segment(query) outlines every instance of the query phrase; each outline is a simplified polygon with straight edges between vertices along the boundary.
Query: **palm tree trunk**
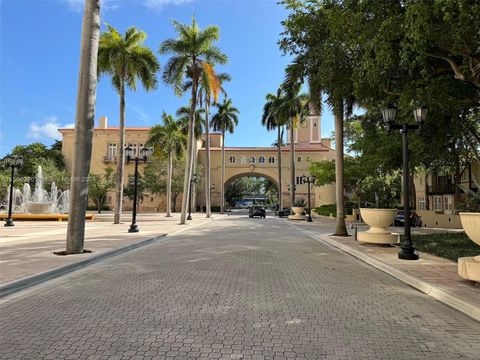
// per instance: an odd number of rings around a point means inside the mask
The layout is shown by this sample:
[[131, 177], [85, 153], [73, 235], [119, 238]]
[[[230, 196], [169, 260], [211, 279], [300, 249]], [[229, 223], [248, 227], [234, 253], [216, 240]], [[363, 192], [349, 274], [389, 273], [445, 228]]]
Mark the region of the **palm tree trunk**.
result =
[[277, 140], [278, 149], [278, 153], [277, 157], [278, 157], [277, 163], [278, 169], [278, 192], [279, 206], [279, 210], [283, 210], [282, 188], [282, 162], [281, 155], [282, 157], [281, 145], [282, 141], [281, 136], [281, 126], [277, 126], [278, 133]]
[[225, 199], [225, 191], [224, 187], [225, 177], [225, 129], [222, 129], [222, 142], [221, 163], [221, 209], [220, 209], [222, 214], [224, 213]]
[[167, 174], [167, 189], [166, 210], [166, 217], [171, 217], [171, 206], [172, 208], [171, 202], [172, 182], [173, 173], [172, 175], [173, 160], [173, 153], [171, 150], [168, 155]]
[[295, 163], [295, 145], [293, 119], [292, 120], [290, 125], [291, 155], [291, 179], [290, 204], [291, 202], [290, 207], [293, 207], [295, 202], [295, 188], [296, 184]]
[[119, 224], [121, 220], [123, 204], [123, 195], [124, 177], [125, 155], [125, 117], [124, 119], [125, 111], [125, 92], [124, 83], [123, 79], [120, 83], [120, 112], [119, 135], [119, 144], [117, 161], [116, 184], [116, 194], [115, 205], [114, 220], [114, 224]]
[[82, 253], [84, 246], [85, 224], [85, 215], [88, 202], [88, 184], [86, 180], [89, 174], [92, 148], [92, 139], [95, 115], [97, 74], [97, 61], [100, 27], [100, 0], [87, 0], [85, 3], [82, 30], [79, 81], [77, 96], [76, 113], [74, 160], [72, 170], [70, 186], [69, 215], [66, 240], [66, 253], [71, 254]]
[[208, 112], [209, 108], [207, 98], [205, 104], [205, 129], [206, 161], [206, 167], [205, 172], [206, 178], [205, 182], [206, 212], [206, 217], [209, 218], [211, 217], [211, 185], [210, 154], [210, 148], [209, 127]]
[[[197, 83], [196, 74], [194, 73], [192, 77], [193, 79], [192, 83], [191, 104], [190, 117], [189, 121], [188, 136], [186, 156], [185, 174], [182, 198], [182, 205], [180, 223], [182, 225], [186, 223], [186, 217], [188, 206], [188, 201], [190, 193], [190, 183], [192, 178], [193, 162], [193, 155], [194, 133], [195, 116], [195, 112], [197, 97]], [[193, 59], [193, 63], [195, 64], [195, 59]]]
[[343, 138], [344, 140], [343, 131], [343, 121], [344, 113], [343, 98], [337, 105], [334, 112], [335, 120], [335, 131], [336, 153], [335, 167], [336, 177], [336, 205], [337, 211], [335, 236], [349, 236], [346, 227], [344, 212], [344, 161]]
[[[192, 150], [192, 177], [197, 171], [197, 150], [198, 146], [197, 142], [197, 138], [195, 136], [194, 140], [194, 144]], [[192, 212], [196, 212], [196, 182], [192, 182], [192, 202]]]

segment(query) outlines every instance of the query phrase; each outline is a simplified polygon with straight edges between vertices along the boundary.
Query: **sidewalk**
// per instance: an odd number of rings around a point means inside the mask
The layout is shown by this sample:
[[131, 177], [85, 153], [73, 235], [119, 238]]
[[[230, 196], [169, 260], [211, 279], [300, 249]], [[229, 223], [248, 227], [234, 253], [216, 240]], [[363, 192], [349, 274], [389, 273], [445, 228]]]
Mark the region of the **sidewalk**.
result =
[[[179, 225], [179, 214], [177, 213], [168, 219], [163, 213], [137, 214], [137, 223], [141, 232], [135, 233], [128, 233], [129, 226], [131, 221], [131, 215], [124, 214], [122, 218], [122, 224], [113, 225], [113, 213], [106, 213], [100, 215], [96, 214], [93, 221], [86, 221], [85, 249], [92, 250], [92, 253], [65, 256], [53, 255], [54, 251], [65, 250], [65, 243], [67, 222], [49, 221], [16, 221], [14, 227], [8, 228], [0, 227], [0, 286], [24, 278], [51, 270], [81, 262], [87, 259], [114, 251], [125, 247], [138, 245], [150, 239], [157, 238], [180, 231], [184, 229], [210, 221], [203, 213], [192, 213], [193, 220], [187, 221], [187, 225]], [[217, 214], [213, 216], [217, 218], [223, 215]]]
[[[480, 321], [480, 286], [470, 281], [465, 280], [457, 274], [457, 263], [443, 258], [420, 252], [420, 261], [407, 261], [398, 259], [398, 247], [387, 247], [370, 244], [365, 244], [354, 240], [353, 236], [347, 237], [338, 237], [327, 235], [332, 233], [334, 228], [334, 220], [315, 219], [313, 223], [302, 222], [293, 223], [307, 235], [342, 250], [411, 286], [462, 312], [475, 319]], [[352, 235], [353, 230], [349, 230]]]

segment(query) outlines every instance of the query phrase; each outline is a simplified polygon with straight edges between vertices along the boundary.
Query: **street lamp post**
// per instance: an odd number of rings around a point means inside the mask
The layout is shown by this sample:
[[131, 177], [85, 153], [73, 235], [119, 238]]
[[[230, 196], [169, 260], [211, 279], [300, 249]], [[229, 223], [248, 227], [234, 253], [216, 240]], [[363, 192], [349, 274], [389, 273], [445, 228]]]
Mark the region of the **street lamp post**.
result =
[[308, 213], [307, 222], [313, 222], [311, 215], [311, 202], [310, 197], [311, 199], [310, 192], [310, 184], [315, 182], [315, 178], [316, 177], [303, 175], [302, 178], [303, 182], [306, 182], [308, 185], [308, 197], [307, 201], [308, 207]]
[[3, 165], [5, 169], [11, 168], [10, 184], [9, 195], [9, 200], [8, 217], [4, 225], [6, 227], [11, 227], [15, 225], [12, 218], [13, 198], [13, 188], [14, 174], [15, 168], [19, 169], [23, 164], [23, 157], [16, 157], [8, 155], [3, 159]]
[[[143, 157], [139, 158], [136, 154], [133, 159], [135, 164], [134, 175], [134, 180], [133, 184], [134, 188], [133, 204], [132, 215], [132, 222], [128, 231], [129, 233], [140, 232], [137, 223], [136, 225], [137, 205], [138, 178], [138, 164], [139, 160], [147, 161], [152, 152], [152, 149], [144, 147], [140, 151]], [[128, 163], [132, 160], [133, 154], [133, 150], [130, 145], [125, 148], [126, 158]]]
[[419, 106], [414, 109], [414, 117], [417, 124], [395, 124], [394, 122], [397, 110], [396, 106], [390, 105], [381, 111], [384, 120], [387, 124], [387, 128], [389, 132], [392, 130], [400, 130], [402, 134], [403, 150], [403, 181], [404, 215], [404, 239], [399, 252], [398, 257], [399, 259], [410, 260], [418, 260], [420, 256], [416, 252], [412, 242], [411, 234], [410, 213], [410, 186], [409, 171], [408, 136], [409, 130], [418, 130], [422, 131], [427, 114], [427, 108], [424, 106]]
[[197, 176], [198, 175], [194, 174], [193, 175], [190, 182], [189, 195], [189, 211], [188, 215], [187, 220], [192, 220], [191, 214], [192, 200], [192, 184], [197, 182]]

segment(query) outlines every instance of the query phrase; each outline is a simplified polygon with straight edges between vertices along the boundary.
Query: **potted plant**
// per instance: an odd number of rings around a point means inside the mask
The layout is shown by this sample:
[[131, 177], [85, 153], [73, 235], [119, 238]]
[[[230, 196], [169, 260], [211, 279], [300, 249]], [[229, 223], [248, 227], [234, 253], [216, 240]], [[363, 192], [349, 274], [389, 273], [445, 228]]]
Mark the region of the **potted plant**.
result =
[[[458, 274], [462, 277], [469, 280], [480, 282], [480, 255], [472, 257], [463, 257], [458, 259]], [[480, 212], [463, 212], [459, 213], [462, 225], [468, 237], [474, 242], [480, 245]]]
[[305, 220], [306, 218], [304, 214], [305, 205], [305, 200], [302, 198], [296, 200], [292, 208], [293, 214], [289, 216], [289, 219], [296, 220]]
[[388, 228], [393, 222], [397, 213], [397, 209], [362, 208], [360, 209], [360, 213], [363, 220], [366, 224], [370, 226], [369, 230], [365, 232], [358, 232], [357, 236], [357, 240], [363, 242], [379, 244], [397, 244], [399, 241], [399, 234], [394, 234], [389, 231]]

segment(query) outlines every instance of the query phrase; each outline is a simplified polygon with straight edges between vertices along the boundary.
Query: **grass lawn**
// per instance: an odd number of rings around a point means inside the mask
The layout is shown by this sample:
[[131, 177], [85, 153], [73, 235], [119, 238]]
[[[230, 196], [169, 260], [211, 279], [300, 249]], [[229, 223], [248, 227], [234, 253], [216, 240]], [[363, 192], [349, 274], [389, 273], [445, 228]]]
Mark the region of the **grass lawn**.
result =
[[442, 234], [412, 235], [412, 240], [416, 249], [420, 251], [426, 252], [437, 256], [446, 258], [455, 261], [460, 257], [480, 255], [480, 247], [472, 241], [463, 233], [446, 233]]

